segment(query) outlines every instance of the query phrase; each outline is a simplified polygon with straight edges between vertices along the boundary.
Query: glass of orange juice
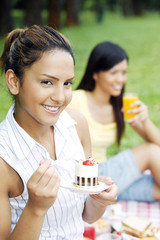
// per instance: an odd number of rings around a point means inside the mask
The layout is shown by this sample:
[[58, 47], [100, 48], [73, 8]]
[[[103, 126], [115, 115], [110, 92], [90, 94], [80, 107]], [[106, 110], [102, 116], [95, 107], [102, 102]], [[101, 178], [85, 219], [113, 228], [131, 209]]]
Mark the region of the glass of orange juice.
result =
[[138, 107], [136, 106], [132, 107], [130, 106], [133, 102], [138, 100], [138, 95], [133, 93], [124, 93], [123, 98], [123, 107], [124, 113], [123, 111], [124, 116], [124, 120], [127, 121], [132, 118], [137, 114], [135, 113], [128, 113], [128, 110], [131, 110]]

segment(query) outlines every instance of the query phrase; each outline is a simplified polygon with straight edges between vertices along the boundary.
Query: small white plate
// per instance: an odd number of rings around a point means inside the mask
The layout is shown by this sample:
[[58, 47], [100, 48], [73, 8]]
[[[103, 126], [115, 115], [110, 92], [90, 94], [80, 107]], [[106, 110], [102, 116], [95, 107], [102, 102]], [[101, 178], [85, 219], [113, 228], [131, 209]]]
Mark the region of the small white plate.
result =
[[77, 193], [84, 194], [97, 194], [109, 188], [110, 186], [107, 185], [103, 182], [99, 182], [101, 181], [97, 182], [100, 183], [95, 187], [76, 187], [73, 182], [64, 182], [62, 181], [60, 185], [62, 187]]

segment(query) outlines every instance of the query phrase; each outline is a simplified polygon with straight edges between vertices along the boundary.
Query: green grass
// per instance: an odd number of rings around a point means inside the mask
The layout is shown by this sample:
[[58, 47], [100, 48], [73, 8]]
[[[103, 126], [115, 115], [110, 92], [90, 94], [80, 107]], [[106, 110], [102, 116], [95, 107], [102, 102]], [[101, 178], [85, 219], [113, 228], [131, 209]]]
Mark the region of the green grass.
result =
[[[75, 70], [76, 80], [73, 88], [75, 88], [82, 76], [91, 49], [98, 43], [105, 40], [112, 41], [121, 45], [127, 52], [129, 56], [129, 60], [128, 79], [126, 87], [126, 91], [137, 92], [141, 100], [148, 106], [150, 119], [160, 128], [160, 107], [159, 103], [160, 89], [160, 82], [159, 84], [160, 76], [160, 35], [159, 30], [160, 16], [155, 13], [146, 14], [142, 17], [123, 18], [119, 13], [115, 14], [107, 13], [103, 23], [99, 25], [95, 23], [93, 14], [92, 19], [85, 15], [81, 19], [83, 26], [63, 29], [63, 33], [70, 39], [75, 53], [76, 63]], [[116, 151], [137, 145], [137, 144], [142, 142], [142, 139], [132, 130], [130, 126], [126, 125], [126, 129], [120, 149], [114, 147], [110, 147], [109, 155], [112, 155]]]
[[[76, 62], [75, 69], [76, 80], [73, 89], [76, 87], [83, 74], [91, 49], [98, 43], [105, 40], [112, 41], [121, 45], [127, 52], [129, 56], [129, 60], [128, 79], [126, 89], [128, 91], [137, 92], [140, 98], [149, 108], [149, 114], [152, 121], [160, 128], [160, 107], [159, 103], [160, 89], [160, 35], [159, 31], [160, 17], [157, 13], [147, 13], [142, 17], [123, 18], [119, 13], [114, 14], [109, 12], [107, 12], [102, 23], [98, 25], [95, 21], [95, 17], [94, 13], [88, 12], [80, 15], [81, 26], [79, 26], [61, 29], [61, 32], [68, 37], [72, 45], [75, 55]], [[2, 80], [0, 92], [0, 121], [2, 121], [11, 103], [11, 99], [6, 91]], [[125, 135], [123, 139], [121, 149], [133, 146], [143, 141], [139, 138], [127, 124]], [[3, 38], [0, 41], [0, 53], [2, 52]], [[113, 153], [111, 148], [111, 154]]]

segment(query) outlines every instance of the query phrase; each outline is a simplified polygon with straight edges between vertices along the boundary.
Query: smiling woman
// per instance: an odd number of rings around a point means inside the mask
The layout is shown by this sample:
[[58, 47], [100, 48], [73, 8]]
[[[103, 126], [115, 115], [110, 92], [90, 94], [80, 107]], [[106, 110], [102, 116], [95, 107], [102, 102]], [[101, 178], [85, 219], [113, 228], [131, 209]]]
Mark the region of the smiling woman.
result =
[[[106, 157], [106, 152], [108, 147], [115, 142], [120, 144], [124, 129], [125, 123], [123, 117], [123, 112], [122, 99], [127, 79], [128, 56], [124, 49], [117, 44], [105, 41], [96, 45], [91, 52], [84, 74], [77, 90], [73, 92], [73, 98], [69, 107], [77, 110], [84, 114], [87, 118], [91, 137], [92, 149], [95, 160], [102, 164], [99, 164], [100, 174], [109, 175], [115, 182], [119, 189], [118, 199], [123, 200], [153, 201], [160, 200], [160, 178], [159, 174], [160, 170], [160, 161], [159, 157], [160, 153], [160, 132], [154, 124], [149, 119], [147, 106], [141, 101], [136, 99], [131, 107], [133, 108], [127, 113], [131, 116], [129, 123], [135, 132], [139, 134], [145, 142], [131, 149], [127, 149], [108, 159]], [[146, 174], [145, 170], [149, 169], [152, 174]]]
[[[96, 221], [105, 212], [105, 207], [116, 199], [117, 195], [117, 188], [111, 179], [104, 177], [100, 180], [111, 186], [109, 189], [105, 190], [97, 196], [81, 195], [68, 190], [60, 186], [60, 181], [67, 182], [71, 182], [75, 174], [75, 159], [83, 159], [88, 158], [91, 154], [90, 138], [87, 123], [83, 115], [74, 110], [65, 110], [72, 97], [72, 90], [71, 86], [74, 78], [74, 58], [72, 49], [67, 39], [58, 32], [47, 26], [37, 26], [35, 25], [25, 29], [18, 29], [13, 31], [8, 35], [3, 53], [0, 59], [0, 66], [6, 77], [8, 89], [15, 99], [15, 103], [11, 107], [8, 112], [6, 118], [0, 125], [0, 215], [3, 221], [0, 221], [0, 239], [4, 240], [8, 239], [25, 240], [69, 239], [78, 240], [82, 239], [84, 229], [83, 220], [89, 223]], [[55, 159], [57, 164], [52, 164]]]
[[[23, 76], [23, 82], [22, 86], [16, 83], [18, 80], [11, 69], [7, 71], [6, 76], [8, 84], [10, 90], [15, 96], [16, 107], [15, 116], [16, 121], [33, 137], [38, 141], [37, 136], [34, 136], [33, 128], [42, 128], [42, 125], [44, 130], [49, 126], [54, 125], [57, 121], [60, 114], [68, 104], [71, 100], [72, 95], [72, 91], [71, 84], [73, 80], [74, 76], [74, 68], [73, 59], [70, 54], [64, 51], [60, 50], [59, 51], [47, 53], [44, 53], [42, 57], [32, 64], [30, 68], [24, 71]], [[28, 127], [28, 121], [32, 124]], [[13, 80], [15, 85], [13, 89]], [[55, 155], [51, 157], [55, 159]], [[60, 59], [64, 59], [63, 61]]]

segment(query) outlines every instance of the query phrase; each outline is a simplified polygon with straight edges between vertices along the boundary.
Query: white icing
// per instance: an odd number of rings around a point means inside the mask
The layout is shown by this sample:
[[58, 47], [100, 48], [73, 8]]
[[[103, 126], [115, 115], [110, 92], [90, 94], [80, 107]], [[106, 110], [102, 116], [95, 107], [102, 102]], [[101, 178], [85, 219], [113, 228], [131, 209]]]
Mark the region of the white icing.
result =
[[98, 164], [91, 166], [79, 164], [76, 163], [76, 165], [75, 172], [76, 176], [85, 177], [97, 177], [98, 175]]

